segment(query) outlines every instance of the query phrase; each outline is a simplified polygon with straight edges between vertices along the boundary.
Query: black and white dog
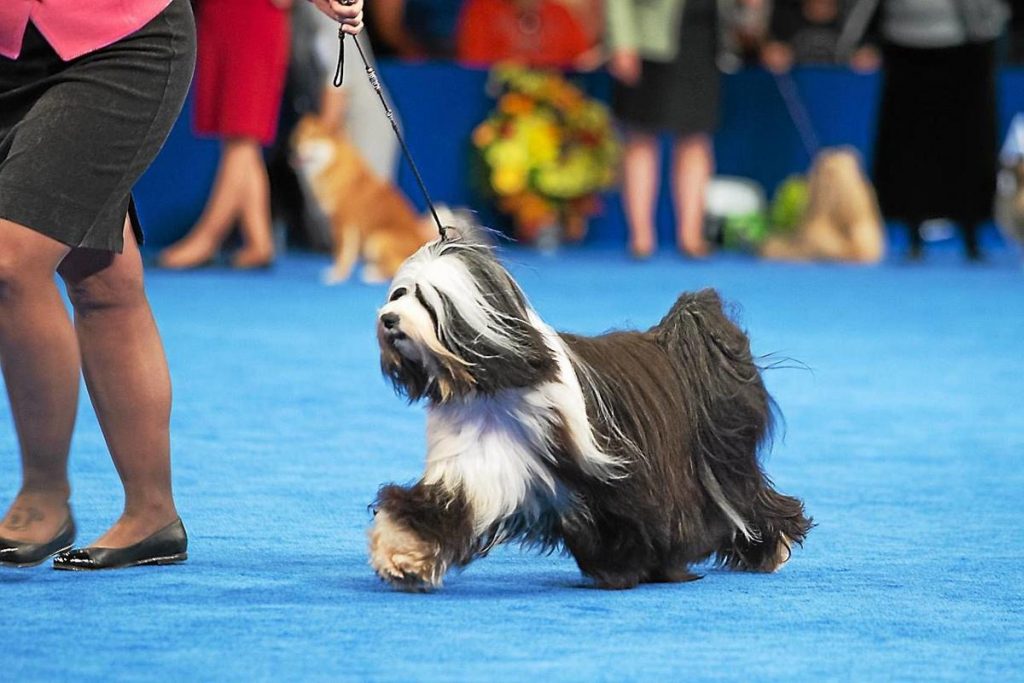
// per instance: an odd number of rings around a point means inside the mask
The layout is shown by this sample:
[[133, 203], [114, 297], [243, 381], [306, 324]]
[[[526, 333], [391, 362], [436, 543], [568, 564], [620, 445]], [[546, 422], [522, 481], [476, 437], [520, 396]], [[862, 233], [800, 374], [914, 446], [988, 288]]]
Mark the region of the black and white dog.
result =
[[644, 332], [616, 332], [593, 338], [559, 333], [543, 322], [489, 247], [470, 240], [450, 239], [429, 243], [406, 261], [393, 281], [377, 325], [383, 372], [410, 401], [427, 400], [428, 450], [423, 478], [412, 486], [385, 485], [379, 492], [370, 536], [370, 562], [379, 576], [401, 589], [418, 590], [439, 587], [448, 569], [465, 565], [500, 543], [513, 540], [547, 549], [566, 548], [583, 572], [603, 588], [631, 588], [642, 582], [675, 582], [693, 579], [688, 566], [711, 557], [730, 568], [770, 572], [784, 564], [811, 527], [800, 500], [777, 493], [759, 465], [758, 452], [771, 435], [774, 409], [744, 334], [725, 314], [714, 290], [682, 295], [661, 323]]

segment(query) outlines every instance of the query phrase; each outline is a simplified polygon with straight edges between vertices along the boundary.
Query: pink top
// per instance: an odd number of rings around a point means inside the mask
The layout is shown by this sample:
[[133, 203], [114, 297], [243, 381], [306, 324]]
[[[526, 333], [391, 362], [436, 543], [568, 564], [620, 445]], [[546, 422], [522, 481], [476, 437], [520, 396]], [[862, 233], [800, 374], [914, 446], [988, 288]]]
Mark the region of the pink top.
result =
[[172, 0], [0, 0], [0, 55], [15, 60], [20, 53], [27, 24], [31, 21], [60, 57], [67, 61], [111, 44], [141, 28], [167, 7]]

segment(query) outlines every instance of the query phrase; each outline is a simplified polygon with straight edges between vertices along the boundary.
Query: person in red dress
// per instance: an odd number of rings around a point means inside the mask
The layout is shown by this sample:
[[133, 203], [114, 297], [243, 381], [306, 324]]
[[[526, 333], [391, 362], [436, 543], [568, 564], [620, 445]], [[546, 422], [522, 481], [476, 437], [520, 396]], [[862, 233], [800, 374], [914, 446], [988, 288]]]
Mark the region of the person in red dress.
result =
[[198, 50], [194, 87], [194, 132], [200, 136], [212, 136], [221, 140], [221, 155], [215, 179], [203, 213], [188, 235], [161, 253], [158, 262], [163, 267], [177, 269], [196, 267], [211, 261], [237, 221], [241, 231], [243, 245], [231, 260], [236, 268], [252, 268], [270, 265], [275, 255], [270, 221], [269, 182], [261, 148], [273, 142], [287, 67], [290, 37], [288, 8], [291, 0], [197, 0], [196, 7]]
[[584, 29], [568, 8], [553, 0], [468, 0], [460, 17], [457, 35], [457, 60], [469, 66], [488, 66], [501, 61], [515, 61], [533, 67], [558, 68], [590, 68], [588, 57], [592, 45]]
[[[211, 192], [201, 217], [186, 236], [160, 253], [158, 264], [171, 270], [192, 268], [211, 262], [237, 221], [244, 244], [232, 257], [232, 266], [241, 269], [263, 268], [273, 263], [274, 253], [270, 213], [269, 182], [261, 148], [273, 143], [289, 58], [290, 40], [289, 10], [293, 0], [197, 0], [196, 5], [198, 53], [194, 87], [195, 101], [194, 131], [200, 136], [213, 136], [223, 141], [220, 160]], [[358, 18], [341, 21], [346, 32], [356, 33], [362, 25], [362, 0], [313, 0], [315, 5], [331, 17], [342, 6], [346, 12], [358, 7]]]

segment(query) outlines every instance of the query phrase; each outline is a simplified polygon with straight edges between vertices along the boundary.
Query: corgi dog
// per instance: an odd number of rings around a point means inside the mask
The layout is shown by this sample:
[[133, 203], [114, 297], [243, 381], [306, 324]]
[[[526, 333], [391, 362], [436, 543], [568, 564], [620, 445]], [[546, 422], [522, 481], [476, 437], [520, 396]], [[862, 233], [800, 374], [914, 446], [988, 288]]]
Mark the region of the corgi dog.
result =
[[412, 205], [397, 187], [379, 177], [369, 166], [343, 131], [314, 114], [306, 114], [297, 125], [291, 139], [296, 168], [330, 222], [333, 239], [333, 265], [324, 273], [325, 284], [337, 284], [347, 281], [358, 263], [363, 261], [362, 280], [370, 283], [390, 281], [405, 260], [436, 235], [434, 223], [417, 215]]

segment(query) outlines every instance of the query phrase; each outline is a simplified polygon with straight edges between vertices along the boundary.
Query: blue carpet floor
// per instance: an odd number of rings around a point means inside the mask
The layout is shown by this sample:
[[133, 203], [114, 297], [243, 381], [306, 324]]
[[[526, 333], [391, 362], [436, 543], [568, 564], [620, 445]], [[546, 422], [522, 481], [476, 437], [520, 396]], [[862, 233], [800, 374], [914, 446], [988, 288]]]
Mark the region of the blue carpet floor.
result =
[[[920, 267], [892, 262], [877, 268], [767, 265], [727, 256], [692, 265], [665, 253], [646, 265], [631, 263], [618, 253], [580, 250], [551, 259], [511, 250], [508, 260], [541, 314], [560, 329], [589, 333], [656, 322], [680, 291], [712, 285], [739, 304], [758, 353], [775, 352], [798, 359], [811, 370], [775, 370], [766, 377], [787, 418], [786, 434], [766, 460], [779, 489], [802, 497], [818, 525], [784, 570], [772, 576], [709, 570], [702, 581], [609, 593], [585, 588], [572, 560], [502, 549], [450, 579], [443, 592], [426, 596], [394, 593], [377, 582], [365, 562], [367, 507], [381, 482], [412, 480], [422, 468], [423, 411], [396, 398], [378, 374], [373, 322], [384, 288], [353, 284], [328, 289], [317, 283], [324, 257], [290, 255], [271, 273], [239, 274], [213, 269], [191, 274], [149, 273], [148, 288], [167, 346], [174, 382], [173, 446], [177, 496], [192, 539], [188, 565], [91, 575], [57, 573], [46, 568], [1, 572], [0, 680], [456, 680], [614, 681], [629, 680], [1024, 680], [1024, 501], [1024, 273], [1005, 252], [983, 267], [964, 266], [953, 251], [937, 252]], [[98, 535], [120, 510], [119, 487], [88, 402], [84, 400], [73, 448], [74, 505], [85, 542]], [[5, 396], [0, 391], [0, 497], [4, 504], [17, 489], [16, 446]]]

